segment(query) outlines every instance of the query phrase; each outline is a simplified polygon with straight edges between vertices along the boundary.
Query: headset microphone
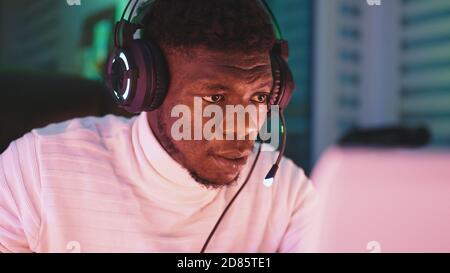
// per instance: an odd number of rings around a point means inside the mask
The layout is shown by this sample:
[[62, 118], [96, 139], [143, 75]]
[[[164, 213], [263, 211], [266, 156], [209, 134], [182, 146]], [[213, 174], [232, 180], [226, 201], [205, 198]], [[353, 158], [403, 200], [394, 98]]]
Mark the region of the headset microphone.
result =
[[279, 164], [284, 154], [286, 143], [286, 128], [284, 115], [281, 109], [280, 110], [280, 114], [279, 112], [281, 123], [281, 128], [282, 140], [279, 153], [276, 162], [274, 163], [269, 171], [265, 177], [264, 181], [264, 185], [269, 186], [271, 186], [273, 182], [275, 176], [278, 170], [279, 166]]

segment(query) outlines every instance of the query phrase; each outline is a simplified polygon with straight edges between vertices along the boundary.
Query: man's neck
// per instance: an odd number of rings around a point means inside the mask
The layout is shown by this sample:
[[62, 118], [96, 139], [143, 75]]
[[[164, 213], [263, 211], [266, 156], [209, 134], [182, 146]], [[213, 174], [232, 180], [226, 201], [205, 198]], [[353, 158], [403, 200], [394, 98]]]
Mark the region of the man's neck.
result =
[[147, 118], [149, 125], [150, 129], [158, 142], [162, 146], [166, 153], [167, 153], [178, 163], [183, 166], [183, 159], [180, 152], [177, 149], [174, 144], [170, 141], [169, 137], [165, 133], [165, 129], [163, 125], [159, 123], [158, 114], [159, 110], [155, 110], [147, 113]]

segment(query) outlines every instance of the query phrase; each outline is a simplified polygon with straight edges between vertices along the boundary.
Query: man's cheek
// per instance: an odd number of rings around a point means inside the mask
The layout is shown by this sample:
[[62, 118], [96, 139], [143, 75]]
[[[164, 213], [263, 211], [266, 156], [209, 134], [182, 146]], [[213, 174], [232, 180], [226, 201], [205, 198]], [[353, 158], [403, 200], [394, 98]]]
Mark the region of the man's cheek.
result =
[[202, 162], [202, 158], [203, 159], [207, 157], [207, 151], [206, 146], [208, 144], [203, 142], [205, 141], [185, 140], [181, 140], [183, 141], [178, 141], [176, 142], [179, 150], [183, 152], [185, 156], [186, 157], [192, 160], [197, 160], [197, 162], [193, 162], [198, 164]]
[[268, 110], [268, 106], [264, 105], [259, 105], [257, 109], [257, 119], [255, 120], [257, 129], [257, 131], [261, 130], [261, 129], [266, 121], [267, 121]]
[[178, 104], [173, 106], [171, 110], [168, 122], [170, 131], [170, 134], [174, 140], [193, 140], [200, 141], [204, 139], [203, 132], [203, 126], [205, 122], [205, 118], [203, 116], [202, 107], [197, 107], [196, 109], [192, 109], [190, 106], [182, 104]]

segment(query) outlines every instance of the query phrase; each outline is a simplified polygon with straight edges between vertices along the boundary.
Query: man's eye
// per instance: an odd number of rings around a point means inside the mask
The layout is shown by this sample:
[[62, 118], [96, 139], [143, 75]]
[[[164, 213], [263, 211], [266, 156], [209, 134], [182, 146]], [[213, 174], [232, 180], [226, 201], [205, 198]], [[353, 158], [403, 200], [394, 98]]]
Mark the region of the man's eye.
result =
[[270, 95], [266, 94], [257, 94], [252, 97], [252, 101], [253, 101], [257, 103], [267, 103], [268, 97]]
[[217, 103], [223, 100], [224, 100], [224, 96], [222, 95], [212, 95], [210, 96], [203, 96], [203, 100], [213, 103]]

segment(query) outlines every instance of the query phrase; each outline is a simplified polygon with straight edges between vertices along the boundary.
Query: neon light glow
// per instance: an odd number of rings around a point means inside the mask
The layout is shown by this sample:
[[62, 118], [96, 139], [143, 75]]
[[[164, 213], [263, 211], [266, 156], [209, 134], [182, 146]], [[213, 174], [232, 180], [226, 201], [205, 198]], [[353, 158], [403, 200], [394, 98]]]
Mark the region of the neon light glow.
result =
[[[125, 91], [122, 97], [123, 100], [126, 100], [129, 94], [129, 93], [131, 82], [129, 78], [127, 80], [127, 86]], [[125, 55], [122, 51], [119, 55], [119, 58], [124, 62], [126, 69], [126, 71], [129, 71], [129, 65]], [[118, 99], [119, 97], [120, 99], [120, 95], [114, 89], [114, 93]], [[112, 63], [114, 63], [116, 59], [113, 59]]]
[[273, 183], [273, 179], [275, 178], [272, 177], [270, 178], [268, 178], [264, 179], [263, 184], [267, 187], [271, 187]]

